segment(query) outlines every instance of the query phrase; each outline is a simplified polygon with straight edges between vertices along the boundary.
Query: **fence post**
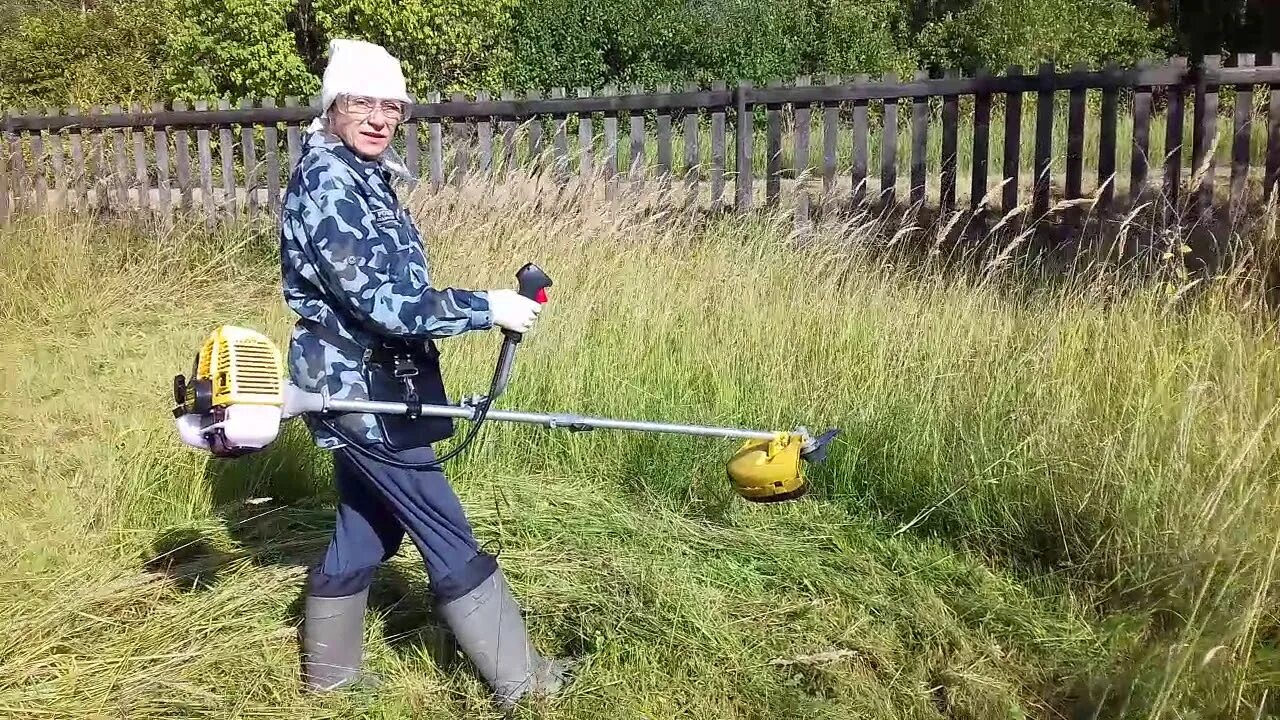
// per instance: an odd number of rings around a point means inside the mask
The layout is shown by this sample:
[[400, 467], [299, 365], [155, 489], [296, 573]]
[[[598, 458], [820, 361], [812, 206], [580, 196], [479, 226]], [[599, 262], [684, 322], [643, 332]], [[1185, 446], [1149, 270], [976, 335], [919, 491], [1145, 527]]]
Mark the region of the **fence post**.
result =
[[1165, 165], [1164, 192], [1165, 222], [1170, 223], [1179, 215], [1177, 207], [1181, 192], [1182, 174], [1183, 140], [1185, 120], [1186, 74], [1190, 68], [1186, 58], [1177, 58], [1174, 63], [1184, 71], [1178, 82], [1168, 88], [1167, 127], [1165, 145]]
[[[1264, 201], [1269, 202], [1274, 191], [1277, 179], [1280, 174], [1280, 84], [1273, 83], [1268, 85], [1269, 101], [1268, 132], [1268, 145], [1263, 194]], [[1269, 64], [1273, 66], [1280, 65], [1280, 53], [1271, 53]]]
[[2, 133], [0, 137], [0, 226], [6, 226], [10, 225], [11, 210], [9, 189], [10, 185], [9, 176], [9, 143], [7, 133]]
[[[923, 206], [927, 197], [927, 162], [929, 115], [929, 96], [919, 95], [913, 98], [912, 115], [912, 143], [910, 185], [910, 201], [916, 210]], [[928, 71], [918, 71], [913, 78], [917, 82], [929, 81], [930, 77]]]
[[988, 178], [990, 158], [990, 139], [991, 93], [982, 86], [991, 78], [990, 72], [984, 68], [978, 70], [975, 76], [979, 89], [975, 96], [975, 114], [972, 150], [973, 157], [971, 175], [970, 205], [972, 211], [977, 212], [988, 191]]
[[[1236, 86], [1234, 121], [1232, 169], [1230, 202], [1232, 215], [1240, 212], [1244, 207], [1246, 198], [1247, 178], [1250, 166], [1250, 159], [1253, 107], [1253, 84], [1243, 83]], [[1255, 64], [1255, 57], [1252, 53], [1238, 54], [1236, 65], [1241, 68], [1252, 68]]]
[[1038, 81], [1037, 117], [1034, 170], [1035, 174], [1033, 187], [1034, 213], [1038, 218], [1048, 212], [1051, 192], [1051, 179], [1055, 86], [1054, 88], [1056, 68], [1053, 62], [1041, 63]]
[[1210, 215], [1214, 191], [1215, 156], [1211, 144], [1217, 131], [1218, 96], [1216, 84], [1211, 86], [1207, 75], [1215, 73], [1221, 66], [1221, 59], [1215, 55], [1205, 57], [1200, 65], [1200, 70], [1196, 75], [1196, 103], [1194, 115], [1195, 121], [1193, 141], [1193, 177], [1198, 175], [1199, 182], [1195, 192], [1195, 203], [1198, 215], [1204, 220]]
[[[1135, 90], [1133, 114], [1134, 118], [1133, 144], [1131, 150], [1131, 172], [1130, 187], [1131, 205], [1136, 207], [1142, 200], [1146, 193], [1149, 173], [1150, 119], [1152, 104], [1152, 87], [1147, 84], [1140, 84]], [[1138, 65], [1139, 74], [1154, 67], [1151, 63], [1144, 61]]]
[[[955, 94], [946, 94], [944, 98], [942, 121], [942, 159], [940, 202], [944, 212], [954, 211], [957, 204], [958, 146], [959, 114], [959, 97]], [[947, 79], [952, 80], [960, 78], [959, 73], [950, 69], [943, 76]]]
[[734, 91], [736, 116], [736, 174], [737, 208], [740, 212], [748, 210], [752, 204], [752, 144], [754, 128], [753, 116], [750, 112], [749, 96], [752, 84], [748, 81], [740, 81]]
[[[1013, 91], [1006, 93], [1004, 149], [1003, 158], [1004, 180], [1002, 213], [1007, 214], [1017, 208], [1019, 192], [1021, 149], [1022, 93]], [[1016, 78], [1022, 75], [1022, 66], [1010, 66], [1006, 73], [1009, 78]]]

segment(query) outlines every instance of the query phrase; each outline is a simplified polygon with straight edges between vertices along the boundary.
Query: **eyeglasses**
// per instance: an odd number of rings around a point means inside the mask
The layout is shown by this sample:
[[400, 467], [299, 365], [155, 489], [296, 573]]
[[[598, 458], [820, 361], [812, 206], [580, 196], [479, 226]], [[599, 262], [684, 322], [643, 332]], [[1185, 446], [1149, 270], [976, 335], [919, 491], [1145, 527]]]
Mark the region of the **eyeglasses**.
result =
[[383, 100], [362, 96], [341, 96], [337, 103], [342, 112], [362, 118], [368, 117], [377, 109], [381, 109], [384, 117], [390, 122], [397, 123], [407, 119], [409, 112], [409, 107], [403, 102], [391, 100]]

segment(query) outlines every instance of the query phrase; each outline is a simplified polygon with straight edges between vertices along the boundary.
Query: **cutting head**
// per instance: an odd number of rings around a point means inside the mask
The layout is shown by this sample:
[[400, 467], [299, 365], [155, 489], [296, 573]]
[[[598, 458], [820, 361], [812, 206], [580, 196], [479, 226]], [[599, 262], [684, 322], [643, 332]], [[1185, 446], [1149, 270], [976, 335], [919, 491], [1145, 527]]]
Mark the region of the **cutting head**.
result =
[[834, 429], [828, 430], [816, 439], [810, 437], [802, 428], [792, 433], [780, 433], [771, 440], [751, 440], [744, 443], [727, 464], [727, 473], [735, 491], [747, 501], [761, 503], [780, 502], [798, 498], [806, 494], [809, 486], [804, 474], [803, 462], [821, 462], [825, 457], [828, 445], [839, 431]]

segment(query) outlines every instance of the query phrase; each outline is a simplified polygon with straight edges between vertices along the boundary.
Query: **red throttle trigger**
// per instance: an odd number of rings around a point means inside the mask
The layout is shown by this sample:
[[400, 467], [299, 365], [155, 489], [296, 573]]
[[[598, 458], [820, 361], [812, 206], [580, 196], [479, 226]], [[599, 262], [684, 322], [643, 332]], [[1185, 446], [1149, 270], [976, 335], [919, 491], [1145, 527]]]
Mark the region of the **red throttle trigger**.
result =
[[517, 272], [518, 291], [520, 295], [533, 300], [543, 305], [548, 301], [546, 288], [553, 286], [552, 281], [544, 271], [533, 263], [528, 263]]

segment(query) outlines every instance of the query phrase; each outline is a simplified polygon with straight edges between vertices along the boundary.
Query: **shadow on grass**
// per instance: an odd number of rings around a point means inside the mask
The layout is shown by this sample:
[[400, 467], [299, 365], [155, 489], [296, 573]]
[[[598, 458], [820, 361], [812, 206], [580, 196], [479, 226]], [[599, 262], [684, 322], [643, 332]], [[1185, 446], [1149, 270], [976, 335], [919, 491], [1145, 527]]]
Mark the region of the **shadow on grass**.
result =
[[[313, 447], [304, 427], [298, 424], [284, 427], [279, 440], [256, 454], [234, 459], [209, 458], [202, 479], [231, 547], [199, 528], [181, 527], [159, 531], [147, 556], [146, 570], [163, 574], [185, 592], [199, 592], [216, 586], [222, 573], [238, 562], [296, 570], [308, 568], [322, 558], [334, 527], [337, 497], [331, 482], [332, 468], [327, 453]], [[370, 591], [368, 611], [384, 617], [384, 637], [388, 645], [403, 656], [424, 648], [435, 663], [446, 670], [456, 662], [455, 644], [446, 626], [437, 616], [424, 573], [409, 573], [402, 564], [389, 562], [379, 568]], [[298, 585], [297, 596], [289, 607], [287, 621], [300, 626], [306, 590], [304, 578]], [[401, 549], [416, 558], [416, 548], [406, 540]]]

